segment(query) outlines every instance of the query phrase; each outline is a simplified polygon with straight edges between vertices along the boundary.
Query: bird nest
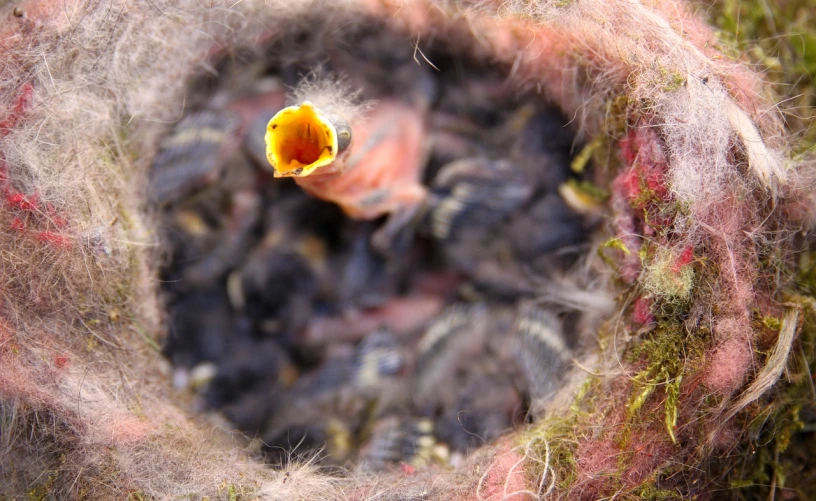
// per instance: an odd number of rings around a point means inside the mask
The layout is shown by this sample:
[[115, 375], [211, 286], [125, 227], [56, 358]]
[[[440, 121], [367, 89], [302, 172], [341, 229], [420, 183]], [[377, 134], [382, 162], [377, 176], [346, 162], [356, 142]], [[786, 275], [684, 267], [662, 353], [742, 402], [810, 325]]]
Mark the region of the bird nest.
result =
[[[378, 499], [679, 498], [706, 493], [742, 479], [730, 472], [744, 451], [768, 435], [778, 457], [801, 420], [813, 335], [803, 324], [811, 312], [810, 290], [792, 279], [810, 268], [794, 259], [810, 211], [806, 164], [791, 158], [784, 131], [759, 76], [724, 54], [712, 32], [683, 5], [673, 2], [396, 2], [359, 0], [328, 6], [320, 2], [259, 2], [179, 7], [170, 2], [86, 4], [37, 1], [7, 9], [2, 110], [2, 308], [0, 396], [2, 482], [10, 492], [40, 498]], [[787, 366], [788, 382], [770, 393]], [[326, 167], [343, 172], [307, 176]]]

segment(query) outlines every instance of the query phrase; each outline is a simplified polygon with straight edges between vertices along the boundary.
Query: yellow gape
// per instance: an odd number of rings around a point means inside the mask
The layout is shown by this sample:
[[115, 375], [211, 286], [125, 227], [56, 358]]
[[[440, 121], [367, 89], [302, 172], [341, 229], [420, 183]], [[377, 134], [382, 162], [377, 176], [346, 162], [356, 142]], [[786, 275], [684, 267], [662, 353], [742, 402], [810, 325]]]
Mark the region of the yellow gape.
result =
[[318, 169], [329, 165], [336, 159], [338, 151], [338, 135], [335, 126], [325, 117], [319, 113], [311, 102], [305, 100], [302, 104], [285, 108], [278, 112], [269, 122], [265, 136], [267, 158], [273, 169], [275, 177], [303, 177], [311, 175]]

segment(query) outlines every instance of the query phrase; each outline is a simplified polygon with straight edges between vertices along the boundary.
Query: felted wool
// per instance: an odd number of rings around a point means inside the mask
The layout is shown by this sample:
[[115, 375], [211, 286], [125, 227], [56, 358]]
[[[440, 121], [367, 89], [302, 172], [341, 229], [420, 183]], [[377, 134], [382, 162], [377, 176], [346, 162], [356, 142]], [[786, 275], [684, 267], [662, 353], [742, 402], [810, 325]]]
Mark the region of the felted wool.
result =
[[[744, 430], [783, 371], [808, 305], [783, 301], [777, 293], [789, 283], [768, 263], [791, 260], [793, 229], [801, 227], [810, 207], [804, 187], [808, 165], [792, 162], [781, 118], [759, 74], [722, 52], [712, 30], [684, 3], [676, 1], [569, 1], [253, 0], [219, 2], [33, 0], [3, 7], [0, 115], [0, 477], [2, 496], [65, 499], [508, 499], [688, 496], [704, 493], [717, 482], [707, 465], [745, 440]], [[539, 413], [538, 421], [478, 450], [456, 471], [397, 471], [377, 476], [322, 473], [309, 459], [294, 456], [284, 470], [265, 467], [247, 449], [248, 443], [215, 416], [193, 415], [188, 398], [172, 390], [158, 350], [164, 321], [156, 285], [160, 249], [152, 217], [144, 201], [145, 179], [159, 139], [185, 111], [185, 89], [195, 75], [214, 71], [213, 58], [276, 41], [285, 46], [294, 27], [314, 26], [333, 37], [373, 16], [415, 42], [419, 58], [424, 43], [445, 44], [454, 52], [507, 68], [509, 82], [536, 91], [564, 111], [578, 138], [595, 145], [595, 182], [611, 196], [594, 210], [607, 220], [582, 266], [551, 289], [550, 298], [588, 312], [580, 351], [563, 391]], [[779, 319], [772, 329], [757, 324], [756, 316]]]

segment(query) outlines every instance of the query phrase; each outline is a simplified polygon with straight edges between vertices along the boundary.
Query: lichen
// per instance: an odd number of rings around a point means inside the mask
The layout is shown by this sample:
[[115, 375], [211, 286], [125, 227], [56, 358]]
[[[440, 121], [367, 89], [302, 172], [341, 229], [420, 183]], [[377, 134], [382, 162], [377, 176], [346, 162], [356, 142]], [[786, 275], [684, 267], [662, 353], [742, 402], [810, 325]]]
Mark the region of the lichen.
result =
[[685, 263], [680, 260], [680, 256], [675, 255], [671, 250], [660, 247], [646, 265], [641, 282], [647, 293], [673, 303], [687, 301], [690, 297], [693, 289], [695, 276], [694, 269], [690, 262]]

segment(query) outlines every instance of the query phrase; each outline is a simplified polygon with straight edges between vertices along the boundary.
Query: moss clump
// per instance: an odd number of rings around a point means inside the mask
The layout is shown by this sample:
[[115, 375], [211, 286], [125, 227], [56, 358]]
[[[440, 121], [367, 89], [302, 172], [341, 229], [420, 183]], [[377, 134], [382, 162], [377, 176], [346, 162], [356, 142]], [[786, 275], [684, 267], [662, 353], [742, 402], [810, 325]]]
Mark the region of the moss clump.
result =
[[682, 498], [682, 494], [674, 490], [662, 489], [655, 487], [656, 479], [652, 479], [633, 492], [631, 498], [636, 499], [660, 501], [663, 500], [676, 500]]
[[36, 485], [28, 490], [26, 494], [29, 501], [43, 501], [53, 495], [54, 482], [55, 482], [57, 476], [55, 472], [48, 474], [44, 482]]
[[604, 144], [604, 136], [598, 136], [586, 145], [583, 148], [575, 157], [572, 161], [570, 165], [572, 171], [578, 174], [583, 173], [590, 160], [592, 159], [594, 152]]
[[663, 67], [659, 68], [660, 81], [655, 82], [655, 85], [667, 92], [671, 92], [682, 88], [686, 83], [686, 77], [680, 73], [671, 71]]
[[593, 376], [589, 378], [579, 390], [566, 416], [554, 417], [537, 422], [517, 437], [519, 446], [531, 448], [536, 461], [530, 463], [530, 472], [534, 478], [539, 479], [546, 474], [555, 476], [555, 486], [560, 491], [568, 491], [574, 484], [577, 478], [576, 448], [582, 435], [593, 428], [587, 425], [597, 404], [597, 398], [602, 387], [601, 378]]
[[631, 348], [627, 358], [635, 365], [646, 365], [632, 377], [633, 389], [626, 406], [626, 417], [629, 422], [642, 419], [640, 411], [649, 398], [660, 389], [663, 411], [663, 425], [672, 442], [677, 443], [675, 432], [678, 416], [678, 403], [681, 384], [688, 368], [686, 359], [699, 357], [709, 344], [706, 337], [695, 336], [685, 330], [679, 323], [669, 320], [664, 320], [653, 330]]
[[647, 294], [664, 300], [671, 303], [684, 303], [689, 300], [694, 284], [695, 273], [693, 267], [690, 263], [683, 263], [680, 256], [676, 256], [670, 249], [660, 248], [655, 253], [654, 257], [647, 261], [641, 282]]

